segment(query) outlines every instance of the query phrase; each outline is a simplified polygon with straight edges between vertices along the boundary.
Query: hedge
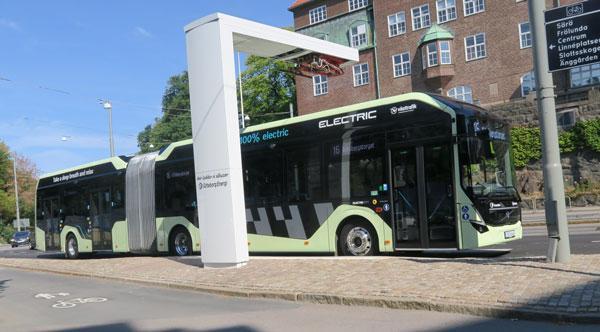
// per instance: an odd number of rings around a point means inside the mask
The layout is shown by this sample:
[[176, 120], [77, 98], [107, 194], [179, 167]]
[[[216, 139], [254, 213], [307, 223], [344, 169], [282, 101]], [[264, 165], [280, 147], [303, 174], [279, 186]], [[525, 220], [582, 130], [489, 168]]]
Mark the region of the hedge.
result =
[[[591, 150], [596, 152], [600, 152], [600, 119], [595, 119], [591, 120], [578, 122], [573, 128], [563, 131], [559, 135], [559, 144], [561, 153], [567, 153], [584, 150]], [[541, 159], [541, 135], [539, 127], [527, 126], [518, 126], [511, 129], [512, 146], [514, 158], [515, 167], [522, 168], [530, 163]]]

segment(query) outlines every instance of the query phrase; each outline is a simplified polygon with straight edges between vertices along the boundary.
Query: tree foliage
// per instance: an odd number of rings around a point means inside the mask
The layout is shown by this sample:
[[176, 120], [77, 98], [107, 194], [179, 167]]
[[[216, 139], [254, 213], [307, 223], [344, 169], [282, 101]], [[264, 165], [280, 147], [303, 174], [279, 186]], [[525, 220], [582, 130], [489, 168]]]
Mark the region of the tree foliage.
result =
[[138, 134], [138, 145], [142, 153], [158, 150], [161, 146], [192, 137], [191, 129], [190, 106], [188, 76], [187, 71], [180, 74], [170, 77], [162, 101], [162, 117], [155, 119], [155, 124], [146, 126], [144, 130]]
[[[600, 119], [591, 119], [593, 120], [582, 121], [578, 122], [575, 126], [559, 133], [559, 145], [561, 153], [570, 153], [585, 150], [600, 152]], [[542, 155], [541, 150], [541, 140], [539, 127], [524, 126], [512, 128], [511, 132], [513, 153], [516, 167], [520, 168], [524, 167], [530, 163], [541, 159]]]
[[514, 159], [515, 167], [520, 168], [526, 166], [529, 162], [541, 159], [541, 146], [540, 131], [539, 127], [515, 127], [511, 129], [512, 148]]
[[[246, 60], [246, 68], [242, 73], [242, 86], [245, 114], [251, 118], [248, 124], [258, 124], [284, 118], [289, 114], [289, 104], [294, 102], [296, 95], [294, 81], [294, 76], [290, 71], [294, 64], [250, 55]], [[188, 76], [187, 72], [170, 77], [162, 101], [162, 116], [155, 119], [154, 124], [146, 126], [143, 131], [138, 134], [138, 145], [142, 153], [158, 150], [162, 146], [177, 141], [192, 138]]]
[[272, 59], [255, 56], [249, 56], [246, 61], [247, 68], [242, 74], [242, 88], [244, 99], [244, 108], [245, 112], [250, 118], [250, 124], [253, 125], [272, 121], [288, 117], [290, 103], [295, 103], [296, 97], [296, 92], [294, 80], [294, 74], [290, 73], [293, 68], [293, 64], [289, 62], [277, 61]]
[[[8, 146], [0, 140], [0, 237], [5, 239], [6, 235], [12, 233], [11, 223], [16, 217], [16, 204], [14, 188], [14, 180], [12, 154]], [[38, 171], [34, 164], [28, 159], [22, 156], [16, 155], [17, 167], [17, 176], [18, 182], [20, 214], [21, 218], [29, 218], [33, 223], [35, 211], [35, 199], [37, 176]]]

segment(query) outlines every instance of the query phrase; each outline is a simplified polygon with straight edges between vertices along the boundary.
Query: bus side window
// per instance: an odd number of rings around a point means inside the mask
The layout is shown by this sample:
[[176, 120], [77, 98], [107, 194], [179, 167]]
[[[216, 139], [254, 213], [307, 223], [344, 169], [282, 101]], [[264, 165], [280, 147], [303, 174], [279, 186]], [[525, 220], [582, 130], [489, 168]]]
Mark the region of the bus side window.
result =
[[253, 200], [256, 201], [268, 202], [279, 201], [283, 193], [282, 187], [283, 179], [283, 165], [281, 152], [274, 151], [269, 153], [263, 153], [245, 157], [243, 165], [244, 171], [244, 187], [246, 199], [248, 203]]
[[287, 188], [287, 196], [290, 201], [304, 201], [321, 199], [321, 180], [320, 145], [306, 148], [297, 148], [286, 152], [286, 166]]

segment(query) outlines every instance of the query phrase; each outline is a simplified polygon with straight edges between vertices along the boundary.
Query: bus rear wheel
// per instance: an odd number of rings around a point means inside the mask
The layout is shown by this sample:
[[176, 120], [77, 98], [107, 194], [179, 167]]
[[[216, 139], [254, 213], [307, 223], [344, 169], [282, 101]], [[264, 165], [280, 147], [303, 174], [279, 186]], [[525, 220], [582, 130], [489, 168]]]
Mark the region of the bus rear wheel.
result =
[[78, 243], [76, 238], [72, 233], [67, 236], [66, 243], [66, 250], [65, 252], [66, 258], [71, 259], [77, 259], [79, 256]]
[[171, 233], [169, 243], [169, 251], [171, 255], [178, 256], [187, 256], [192, 254], [192, 241], [191, 237], [189, 233], [186, 228], [180, 227], [176, 227]]
[[370, 256], [375, 254], [375, 245], [376, 247], [375, 235], [372, 227], [363, 223], [350, 222], [343, 226], [339, 234], [338, 243], [341, 254], [345, 256]]

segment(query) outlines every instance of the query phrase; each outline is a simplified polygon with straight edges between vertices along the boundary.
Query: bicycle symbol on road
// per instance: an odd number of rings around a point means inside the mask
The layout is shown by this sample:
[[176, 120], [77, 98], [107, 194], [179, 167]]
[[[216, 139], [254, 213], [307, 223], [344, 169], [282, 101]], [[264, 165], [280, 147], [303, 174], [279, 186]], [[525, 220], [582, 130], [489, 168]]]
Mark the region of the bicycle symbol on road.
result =
[[[52, 306], [53, 308], [62, 309], [74, 308], [78, 304], [95, 303], [106, 302], [108, 299], [100, 297], [90, 297], [88, 298], [76, 298], [65, 300], [57, 299], [56, 302]], [[65, 297], [70, 295], [69, 293], [65, 293], [61, 292], [62, 293], [49, 294], [51, 293], [40, 293], [35, 295], [34, 297], [48, 300], [52, 300], [58, 297]]]

